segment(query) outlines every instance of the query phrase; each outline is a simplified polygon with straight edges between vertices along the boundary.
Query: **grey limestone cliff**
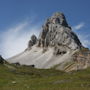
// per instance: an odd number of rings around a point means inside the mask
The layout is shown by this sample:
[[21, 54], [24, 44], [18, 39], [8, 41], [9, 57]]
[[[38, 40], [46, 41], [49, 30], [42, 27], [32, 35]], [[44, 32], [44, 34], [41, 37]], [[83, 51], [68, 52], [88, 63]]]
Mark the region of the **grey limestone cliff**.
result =
[[42, 27], [42, 31], [39, 36], [38, 45], [40, 47], [45, 47], [52, 46], [60, 50], [59, 47], [62, 48], [70, 49], [74, 50], [79, 49], [83, 46], [82, 45], [79, 39], [78, 38], [78, 37], [72, 30], [70, 26], [69, 26], [63, 13], [60, 13], [58, 12], [56, 13], [51, 17], [47, 19], [45, 23]]

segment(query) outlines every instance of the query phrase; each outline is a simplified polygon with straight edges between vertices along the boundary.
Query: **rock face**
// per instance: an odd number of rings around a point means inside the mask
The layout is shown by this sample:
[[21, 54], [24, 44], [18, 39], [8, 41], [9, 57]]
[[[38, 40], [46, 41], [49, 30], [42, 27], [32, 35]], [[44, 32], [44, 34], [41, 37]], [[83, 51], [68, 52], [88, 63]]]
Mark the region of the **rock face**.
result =
[[90, 50], [87, 48], [82, 48], [82, 49], [75, 53], [74, 52], [73, 58], [74, 62], [76, 62], [78, 66], [77, 65], [77, 70], [81, 69], [84, 68], [82, 69], [89, 67], [90, 67]]
[[[85, 68], [85, 65], [80, 64], [80, 62], [86, 61], [84, 62], [86, 63], [90, 61], [90, 51], [88, 50], [89, 53], [86, 52], [88, 51], [83, 51], [86, 53], [85, 55], [82, 53], [81, 52], [83, 48], [85, 49], [82, 45], [78, 37], [72, 30], [70, 26], [69, 26], [63, 13], [60, 13], [58, 12], [46, 20], [45, 24], [42, 26], [42, 30], [38, 38], [34, 35], [31, 36], [31, 39], [28, 44], [28, 48], [23, 52], [18, 55], [15, 56], [7, 60], [8, 62], [13, 63], [19, 62], [22, 65], [33, 65], [37, 68], [48, 68], [55, 67], [57, 69], [61, 70], [70, 71], [80, 69], [79, 67], [78, 69], [78, 65], [80, 65], [81, 69]], [[79, 55], [83, 55], [84, 59], [83, 57], [84, 60], [81, 59], [83, 58]], [[86, 66], [88, 67], [89, 65], [90, 67], [90, 64]], [[78, 52], [80, 53], [77, 53]]]
[[39, 39], [38, 46], [46, 47], [51, 46], [56, 46], [54, 47], [61, 46], [65, 46], [70, 49], [74, 49], [72, 50], [76, 49], [80, 49], [82, 46], [82, 45], [77, 36], [71, 29], [70, 25], [69, 27], [68, 25], [64, 15], [61, 13], [55, 13], [53, 16], [48, 19], [47, 20], [45, 24], [44, 24], [42, 28], [42, 32], [40, 34]]
[[28, 44], [28, 48], [30, 48], [37, 43], [37, 38], [34, 34], [33, 36], [32, 34], [31, 39]]
[[4, 60], [0, 54], [0, 64], [4, 64]]

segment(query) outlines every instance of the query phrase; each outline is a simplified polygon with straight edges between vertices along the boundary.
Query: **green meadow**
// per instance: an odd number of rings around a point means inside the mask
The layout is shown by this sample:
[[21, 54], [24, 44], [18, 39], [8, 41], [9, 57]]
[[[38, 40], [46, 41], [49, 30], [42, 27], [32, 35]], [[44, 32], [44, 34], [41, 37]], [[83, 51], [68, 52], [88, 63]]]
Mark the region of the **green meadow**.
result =
[[18, 66], [7, 64], [3, 65], [0, 65], [0, 90], [90, 90], [90, 68], [89, 68], [85, 70], [69, 72], [70, 73], [66, 73], [62, 71], [51, 69], [36, 69], [29, 66]]

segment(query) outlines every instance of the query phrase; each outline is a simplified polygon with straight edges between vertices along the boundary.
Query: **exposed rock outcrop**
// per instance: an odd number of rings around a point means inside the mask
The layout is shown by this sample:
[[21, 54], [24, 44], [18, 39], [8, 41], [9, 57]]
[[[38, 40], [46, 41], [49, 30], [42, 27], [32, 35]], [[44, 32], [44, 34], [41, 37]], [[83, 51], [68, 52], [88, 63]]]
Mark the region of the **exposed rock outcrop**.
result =
[[[83, 46], [82, 45], [76, 34], [73, 32], [70, 26], [68, 26], [66, 19], [64, 15], [65, 14], [59, 13], [55, 13], [53, 16], [48, 19], [47, 20], [45, 24], [44, 24], [42, 28], [42, 32], [40, 33], [38, 45], [40, 48], [40, 46], [43, 47], [53, 46], [53, 47], [57, 48], [57, 52], [60, 51], [61, 46], [63, 50], [64, 49], [66, 49], [64, 48], [69, 49], [73, 49], [71, 50], [79, 49]], [[66, 52], [66, 50], [63, 51]]]
[[0, 64], [4, 64], [5, 60], [3, 59], [1, 55], [0, 56]]
[[29, 49], [34, 45], [37, 43], [37, 38], [34, 34], [33, 36], [32, 34], [31, 39], [28, 43], [28, 49]]
[[74, 52], [73, 58], [74, 62], [76, 62], [78, 66], [77, 65], [77, 70], [82, 69], [86, 69], [84, 68], [90, 67], [90, 50], [87, 48], [82, 48], [82, 49], [75, 53]]

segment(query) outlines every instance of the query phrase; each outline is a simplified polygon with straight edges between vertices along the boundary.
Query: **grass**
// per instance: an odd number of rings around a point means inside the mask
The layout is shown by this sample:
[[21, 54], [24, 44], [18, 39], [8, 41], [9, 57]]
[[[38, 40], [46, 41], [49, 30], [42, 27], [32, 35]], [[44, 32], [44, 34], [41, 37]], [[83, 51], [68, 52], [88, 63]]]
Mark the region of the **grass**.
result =
[[85, 70], [79, 71], [75, 71], [67, 73], [60, 71], [52, 69], [48, 69], [46, 70], [42, 69], [38, 69], [32, 68], [28, 66], [23, 66], [17, 67], [13, 65], [0, 65], [0, 90], [90, 90], [90, 68], [89, 68]]

